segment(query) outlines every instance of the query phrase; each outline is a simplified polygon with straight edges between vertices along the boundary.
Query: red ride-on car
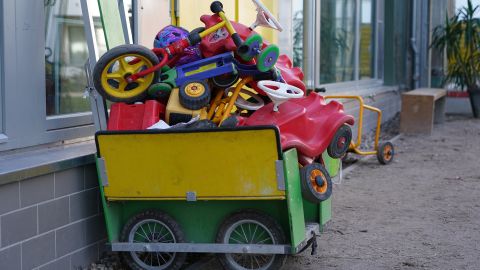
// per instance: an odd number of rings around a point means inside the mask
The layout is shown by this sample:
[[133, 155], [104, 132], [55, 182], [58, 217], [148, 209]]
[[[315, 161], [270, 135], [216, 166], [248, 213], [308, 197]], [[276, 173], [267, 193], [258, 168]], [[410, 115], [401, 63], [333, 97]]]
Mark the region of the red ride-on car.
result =
[[304, 166], [313, 162], [321, 159], [321, 155], [326, 149], [331, 158], [340, 158], [348, 149], [352, 136], [352, 132], [350, 126], [354, 124], [354, 120], [353, 116], [345, 114], [342, 103], [334, 101], [327, 103], [323, 97], [317, 93], [313, 92], [306, 97], [302, 90], [294, 86], [283, 83], [272, 81], [259, 81], [258, 85], [270, 98], [274, 102], [267, 104], [252, 114], [251, 116], [244, 120], [243, 125], [249, 126], [268, 125], [274, 125], [278, 127], [280, 131], [281, 144], [283, 149], [296, 148], [299, 155], [299, 162]]
[[324, 98], [317, 93], [313, 92], [306, 96], [301, 89], [289, 84], [273, 81], [258, 81], [257, 86], [267, 94], [272, 101], [259, 109], [247, 118], [240, 121], [241, 125], [250, 126], [273, 125], [278, 127], [280, 134], [280, 139], [282, 150], [297, 148], [299, 162], [302, 166], [300, 173], [302, 194], [306, 200], [315, 203], [328, 199], [332, 193], [332, 180], [324, 166], [321, 155], [326, 150], [331, 158], [339, 158], [345, 154], [349, 147], [352, 137], [352, 132], [350, 126], [354, 124], [354, 118], [350, 115], [345, 114], [342, 103], [334, 101], [326, 103]]

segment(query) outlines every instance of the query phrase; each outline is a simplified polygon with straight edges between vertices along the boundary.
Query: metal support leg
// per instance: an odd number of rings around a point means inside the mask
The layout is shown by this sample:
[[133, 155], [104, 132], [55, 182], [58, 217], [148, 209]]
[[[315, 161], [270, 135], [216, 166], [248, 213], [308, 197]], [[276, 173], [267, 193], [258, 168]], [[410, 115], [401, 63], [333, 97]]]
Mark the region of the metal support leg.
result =
[[96, 42], [96, 38], [92, 14], [90, 12], [89, 1], [85, 0], [81, 0], [81, 4], [84, 26], [86, 40], [89, 53], [89, 58], [85, 66], [88, 83], [87, 88], [87, 92], [90, 98], [90, 102], [92, 113], [93, 120], [95, 127], [96, 131], [102, 130], [106, 130], [107, 126], [107, 114], [105, 100], [98, 93], [94, 88], [91, 74], [96, 63], [98, 55], [98, 51]]

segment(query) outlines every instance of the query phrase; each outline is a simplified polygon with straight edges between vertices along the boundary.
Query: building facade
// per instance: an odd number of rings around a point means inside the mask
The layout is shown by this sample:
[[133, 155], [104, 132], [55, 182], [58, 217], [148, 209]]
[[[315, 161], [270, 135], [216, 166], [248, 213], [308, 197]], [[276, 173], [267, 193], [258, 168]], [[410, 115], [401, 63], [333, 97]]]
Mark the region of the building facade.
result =
[[[98, 259], [105, 248], [106, 238], [94, 162], [95, 147], [92, 138], [95, 131], [89, 101], [85, 96], [86, 79], [84, 67], [89, 56], [82, 11], [82, 4], [92, 7], [93, 26], [98, 54], [105, 52], [108, 46], [105, 40], [96, 0], [2, 0], [0, 6], [0, 269], [76, 269]], [[282, 51], [291, 57], [295, 65], [303, 67], [308, 89], [325, 88], [328, 94], [349, 94], [362, 96], [368, 104], [382, 109], [386, 122], [400, 111], [400, 92], [420, 87], [438, 86], [445, 65], [443, 54], [429, 49], [429, 45], [432, 29], [443, 21], [446, 14], [465, 3], [452, 0], [410, 0], [406, 1], [384, 0], [263, 0], [278, 17], [286, 30], [282, 33], [266, 30], [260, 31], [263, 36], [279, 45]], [[175, 23], [190, 30], [200, 25], [199, 16], [208, 13], [209, 0], [132, 0], [119, 1], [115, 5], [128, 14], [128, 28], [121, 29], [135, 42], [152, 48], [153, 37], [164, 25]], [[253, 4], [246, 0], [223, 0], [228, 16], [246, 24], [254, 21]], [[367, 114], [363, 125], [366, 130], [375, 128], [376, 115]], [[346, 111], [354, 115], [358, 115], [358, 103], [347, 101], [345, 105]]]

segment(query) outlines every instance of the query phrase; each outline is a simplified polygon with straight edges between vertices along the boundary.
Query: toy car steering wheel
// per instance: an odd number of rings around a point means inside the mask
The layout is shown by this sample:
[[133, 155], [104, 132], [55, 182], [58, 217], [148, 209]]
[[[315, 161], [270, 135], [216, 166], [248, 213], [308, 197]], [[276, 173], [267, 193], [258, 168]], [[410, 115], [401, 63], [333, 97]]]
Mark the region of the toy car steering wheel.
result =
[[[240, 95], [238, 97], [234, 104], [239, 108], [245, 110], [255, 111], [259, 109], [264, 106], [264, 102], [262, 98], [257, 94], [250, 91], [246, 89], [242, 88], [239, 92], [249, 96], [255, 100], [255, 102], [251, 102], [246, 100], [245, 98]], [[235, 90], [235, 89], [236, 88], [233, 87], [226, 89], [225, 92], [227, 94]]]
[[279, 22], [275, 18], [271, 12], [266, 8], [260, 0], [252, 0], [255, 5], [257, 8], [257, 16], [256, 20], [252, 25], [250, 28], [253, 30], [254, 29], [258, 26], [262, 26], [271, 28], [279, 31], [279, 32], [283, 31], [283, 28]]
[[267, 94], [274, 104], [273, 111], [278, 111], [278, 106], [292, 98], [300, 98], [304, 96], [304, 92], [300, 89], [294, 86], [288, 84], [275, 81], [265, 80], [257, 82], [257, 86]]

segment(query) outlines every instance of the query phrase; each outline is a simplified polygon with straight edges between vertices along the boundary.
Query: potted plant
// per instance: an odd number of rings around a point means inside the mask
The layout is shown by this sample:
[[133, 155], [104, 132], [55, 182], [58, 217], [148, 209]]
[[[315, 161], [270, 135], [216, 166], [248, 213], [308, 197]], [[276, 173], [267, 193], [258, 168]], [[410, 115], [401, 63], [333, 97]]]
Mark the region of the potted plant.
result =
[[431, 46], [441, 50], [445, 49], [448, 62], [448, 66], [443, 83], [452, 83], [463, 89], [468, 91], [473, 113], [475, 118], [480, 118], [480, 19], [474, 17], [480, 10], [480, 5], [474, 6], [470, 0], [468, 0], [467, 6], [460, 9], [451, 17], [446, 16], [444, 25], [437, 26], [434, 30]]

